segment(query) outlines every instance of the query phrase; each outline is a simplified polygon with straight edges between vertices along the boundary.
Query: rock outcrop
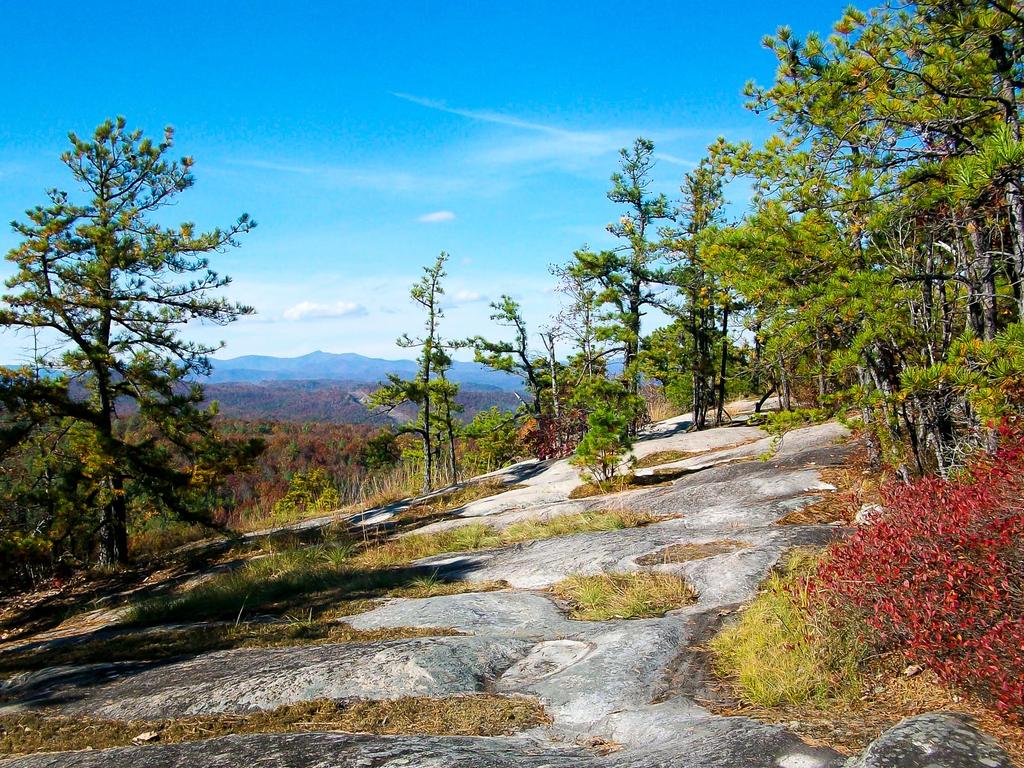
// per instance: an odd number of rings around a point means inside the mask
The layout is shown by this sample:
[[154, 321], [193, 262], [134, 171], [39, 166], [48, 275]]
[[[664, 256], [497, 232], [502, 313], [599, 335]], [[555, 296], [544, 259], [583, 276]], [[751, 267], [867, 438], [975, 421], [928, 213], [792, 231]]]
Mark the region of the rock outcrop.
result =
[[[446, 627], [466, 635], [269, 649], [236, 649], [163, 663], [121, 663], [44, 670], [7, 680], [0, 690], [9, 707], [122, 719], [247, 712], [313, 699], [383, 699], [409, 695], [443, 696], [482, 691], [537, 698], [553, 718], [552, 725], [513, 737], [475, 738], [314, 733], [242, 735], [186, 743], [23, 757], [2, 764], [3, 768], [209, 766], [423, 767], [472, 766], [480, 768], [702, 768], [740, 766], [779, 768], [952, 768], [1009, 766], [1006, 755], [962, 718], [942, 713], [902, 721], [850, 762], [832, 750], [808, 745], [785, 728], [713, 713], [698, 704], [703, 687], [694, 651], [722, 618], [749, 598], [789, 547], [826, 542], [840, 530], [833, 525], [777, 525], [775, 521], [833, 489], [819, 479], [818, 468], [842, 465], [849, 453], [844, 428], [831, 424], [790, 432], [778, 447], [759, 429], [741, 426], [691, 434], [681, 418], [657, 425], [636, 445], [639, 456], [677, 450], [690, 456], [658, 468], [675, 472], [676, 480], [607, 496], [576, 500], [567, 498], [579, 479], [567, 462], [526, 462], [492, 475], [517, 488], [467, 505], [422, 530], [436, 530], [481, 521], [500, 528], [522, 521], [599, 509], [633, 509], [660, 518], [644, 527], [571, 535], [491, 550], [442, 556], [420, 562], [450, 578], [476, 582], [503, 579], [512, 589], [419, 599], [394, 599], [344, 620], [354, 628]], [[568, 575], [646, 570], [677, 573], [697, 590], [697, 603], [655, 619], [577, 622], [544, 590]], [[708, 547], [709, 556], [679, 562], [657, 554], [726, 541], [730, 547]], [[352, 518], [353, 525], [385, 522], [403, 509], [396, 504]], [[616, 744], [607, 755], [592, 746]], [[774, 446], [772, 458], [758, 460]]]

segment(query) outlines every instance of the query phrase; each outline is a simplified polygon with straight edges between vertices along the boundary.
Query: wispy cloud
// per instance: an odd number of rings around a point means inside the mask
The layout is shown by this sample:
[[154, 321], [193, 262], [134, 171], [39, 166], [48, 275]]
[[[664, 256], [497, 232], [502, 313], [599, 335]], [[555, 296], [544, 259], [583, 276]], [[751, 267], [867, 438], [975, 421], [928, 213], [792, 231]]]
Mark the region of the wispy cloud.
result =
[[553, 161], [573, 165], [581, 160], [614, 152], [630, 139], [627, 131], [608, 131], [574, 130], [542, 123], [486, 109], [469, 109], [450, 106], [446, 102], [403, 93], [392, 93], [396, 97], [422, 107], [479, 122], [507, 127], [534, 134], [530, 139], [520, 139], [491, 143], [479, 153], [478, 159], [495, 164], [508, 164]]
[[445, 101], [420, 97], [404, 93], [392, 92], [395, 97], [430, 109], [460, 116], [473, 120], [555, 135], [568, 136], [576, 135], [580, 132], [563, 129], [522, 119], [505, 114], [489, 110], [476, 110], [449, 106]]
[[460, 177], [452, 174], [440, 174], [422, 173], [386, 168], [356, 168], [326, 164], [307, 164], [271, 161], [256, 159], [241, 159], [230, 161], [234, 165], [269, 172], [308, 176], [328, 185], [360, 188], [389, 193], [421, 193], [425, 192], [451, 194], [475, 187], [478, 182], [473, 179]]
[[284, 319], [292, 321], [365, 316], [368, 312], [363, 305], [352, 302], [341, 301], [333, 303], [320, 303], [309, 301], [303, 301], [290, 307], [283, 312]]
[[[652, 126], [587, 129], [567, 128], [488, 109], [473, 109], [453, 106], [444, 101], [403, 93], [392, 92], [395, 97], [430, 110], [459, 116], [472, 121], [515, 129], [512, 136], [489, 137], [472, 157], [476, 162], [494, 166], [520, 165], [535, 170], [555, 167], [569, 171], [607, 167], [612, 156], [639, 136], [647, 136], [657, 143], [683, 140], [704, 142], [723, 131], [713, 127], [661, 129]], [[694, 167], [697, 163], [686, 158], [659, 150], [655, 157], [668, 164], [684, 167]]]
[[417, 221], [421, 223], [430, 223], [428, 224], [449, 222], [455, 220], [456, 216], [452, 211], [444, 210], [439, 210], [422, 215], [417, 218]]
[[698, 165], [698, 162], [693, 160], [676, 156], [665, 152], [657, 151], [654, 156], [658, 160], [660, 160], [672, 165], [694, 168]]
[[456, 305], [471, 304], [486, 301], [489, 297], [476, 291], [463, 289], [457, 291], [451, 295], [451, 304]]

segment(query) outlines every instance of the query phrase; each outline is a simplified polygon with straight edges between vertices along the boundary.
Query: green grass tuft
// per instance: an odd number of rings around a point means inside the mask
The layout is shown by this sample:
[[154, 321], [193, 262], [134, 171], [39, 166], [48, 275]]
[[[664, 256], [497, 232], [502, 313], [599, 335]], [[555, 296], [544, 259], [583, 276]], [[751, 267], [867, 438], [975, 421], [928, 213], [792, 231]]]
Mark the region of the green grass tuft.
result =
[[770, 575], [755, 599], [743, 612], [739, 620], [724, 628], [710, 643], [717, 672], [733, 681], [741, 699], [747, 703], [763, 707], [809, 703], [821, 704], [832, 698], [852, 699], [859, 695], [861, 688], [860, 670], [865, 651], [860, 648], [852, 631], [844, 628], [842, 623], [809, 610], [806, 578], [815, 568], [819, 555], [804, 548], [792, 552], [781, 570]]
[[569, 605], [571, 618], [582, 620], [596, 620], [647, 618], [661, 616], [669, 611], [693, 603], [697, 598], [696, 592], [685, 580], [672, 574], [649, 572], [631, 572], [585, 576], [571, 576], [552, 586], [551, 591]]

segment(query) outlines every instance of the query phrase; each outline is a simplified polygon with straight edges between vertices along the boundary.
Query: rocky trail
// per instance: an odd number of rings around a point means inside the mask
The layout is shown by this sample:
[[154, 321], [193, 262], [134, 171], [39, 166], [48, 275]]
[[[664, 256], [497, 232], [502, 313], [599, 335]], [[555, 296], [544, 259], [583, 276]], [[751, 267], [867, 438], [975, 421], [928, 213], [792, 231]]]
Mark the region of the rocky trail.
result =
[[[682, 418], [656, 424], [635, 446], [638, 458], [665, 454], [669, 461], [637, 472], [671, 479], [609, 495], [569, 499], [580, 480], [568, 462], [524, 462], [490, 476], [511, 489], [466, 505], [420, 529], [428, 533], [481, 521], [500, 530], [519, 522], [599, 510], [628, 509], [658, 518], [643, 527], [571, 534], [479, 551], [439, 555], [416, 563], [448, 579], [474, 583], [507, 582], [508, 589], [388, 600], [367, 611], [339, 619], [358, 631], [391, 628], [442, 628], [460, 633], [400, 639], [269, 648], [235, 648], [164, 661], [116, 662], [56, 667], [21, 673], [0, 682], [0, 712], [28, 711], [126, 720], [245, 713], [314, 700], [382, 700], [410, 696], [448, 697], [478, 693], [530, 697], [542, 704], [552, 722], [511, 736], [479, 737], [353, 734], [325, 732], [245, 734], [174, 744], [157, 743], [112, 749], [30, 755], [0, 762], [3, 768], [58, 766], [316, 766], [321, 768], [415, 766], [666, 768], [710, 767], [823, 768], [830, 766], [1009, 766], [1009, 761], [993, 742], [957, 716], [939, 713], [911, 718], [889, 730], [859, 756], [850, 759], [828, 748], [809, 745], [786, 729], [745, 718], [719, 716], [703, 705], [715, 695], [706, 684], [701, 646], [715, 628], [749, 598], [789, 548], [826, 542], [840, 530], [834, 525], [778, 525], [775, 521], [834, 490], [820, 479], [819, 469], [843, 466], [851, 452], [845, 429], [831, 423], [789, 432], [779, 446], [759, 428], [741, 425], [693, 433]], [[672, 573], [684, 578], [698, 594], [695, 603], [651, 619], [574, 620], [547, 589], [568, 576], [641, 571]], [[382, 525], [402, 513], [403, 503], [353, 517], [352, 526]], [[673, 556], [682, 544], [711, 554], [690, 559]], [[80, 635], [52, 642], [74, 642], [106, 629], [91, 626]], [[302, 523], [302, 528], [326, 525], [328, 518]]]

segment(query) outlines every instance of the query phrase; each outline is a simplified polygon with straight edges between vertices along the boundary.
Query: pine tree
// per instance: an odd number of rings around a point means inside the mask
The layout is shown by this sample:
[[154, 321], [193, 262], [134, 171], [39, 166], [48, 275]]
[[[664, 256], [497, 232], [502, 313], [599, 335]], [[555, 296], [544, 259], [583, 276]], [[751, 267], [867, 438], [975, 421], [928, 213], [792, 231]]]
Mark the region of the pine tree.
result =
[[403, 425], [400, 431], [416, 434], [420, 437], [424, 459], [422, 490], [425, 494], [432, 489], [435, 475], [435, 448], [437, 444], [435, 416], [437, 405], [435, 395], [441, 395], [448, 426], [452, 426], [450, 402], [454, 395], [446, 388], [439, 390], [435, 382], [438, 365], [445, 365], [446, 356], [439, 330], [439, 324], [444, 315], [440, 300], [444, 293], [442, 281], [446, 276], [444, 268], [449, 256], [442, 251], [433, 265], [425, 268], [423, 276], [410, 290], [410, 298], [425, 312], [424, 335], [414, 338], [405, 333], [398, 340], [398, 346], [405, 348], [419, 348], [419, 369], [415, 378], [406, 380], [394, 374], [389, 374], [387, 383], [374, 392], [369, 401], [370, 407], [390, 411], [405, 403], [412, 403], [418, 407], [418, 417], [415, 423]]
[[576, 252], [570, 270], [584, 282], [598, 284], [597, 301], [611, 308], [603, 333], [621, 345], [625, 379], [631, 392], [638, 393], [640, 377], [635, 364], [639, 352], [645, 307], [655, 303], [660, 278], [659, 261], [663, 255], [656, 229], [658, 221], [667, 219], [671, 213], [665, 195], [650, 195], [648, 191], [655, 162], [653, 141], [638, 137], [632, 147], [620, 150], [620, 170], [612, 175], [612, 188], [608, 193], [608, 199], [625, 207], [619, 221], [608, 225], [607, 230], [623, 243], [617, 248], [596, 253], [585, 249]]
[[[16, 423], [23, 415], [36, 425], [60, 423], [79, 454], [76, 485], [90, 507], [98, 510], [103, 562], [126, 562], [128, 517], [131, 500], [144, 499], [188, 517], [190, 511], [183, 499], [202, 474], [203, 458], [230, 461], [230, 449], [218, 443], [212, 429], [213, 412], [201, 409], [203, 391], [193, 380], [211, 371], [207, 355], [220, 347], [188, 341], [179, 332], [191, 320], [224, 325], [253, 310], [214, 295], [231, 281], [209, 268], [209, 255], [237, 245], [236, 238], [255, 226], [246, 214], [228, 228], [199, 233], [191, 222], [168, 228], [156, 222], [157, 215], [193, 184], [192, 158], [168, 159], [174, 135], [170, 127], [157, 144], [119, 118], [102, 123], [88, 140], [70, 133], [71, 148], [61, 158], [86, 196], [81, 202], [59, 189], [50, 190], [48, 203], [28, 211], [26, 221], [12, 224], [23, 241], [6, 256], [16, 267], [0, 310], [0, 326], [39, 331], [46, 345], [33, 364], [53, 373], [50, 378], [6, 373], [2, 387], [4, 404]], [[142, 435], [127, 434], [118, 417], [128, 409], [136, 409], [149, 427]], [[17, 443], [17, 434], [5, 435], [7, 448]]]
[[514, 332], [513, 340], [494, 342], [478, 336], [463, 343], [475, 349], [475, 360], [493, 369], [519, 375], [523, 378], [531, 395], [530, 407], [532, 415], [539, 418], [542, 413], [543, 389], [541, 372], [544, 361], [538, 361], [529, 351], [529, 333], [519, 303], [507, 295], [502, 295], [501, 300], [490, 305], [493, 311], [490, 318], [501, 326], [512, 328]]

